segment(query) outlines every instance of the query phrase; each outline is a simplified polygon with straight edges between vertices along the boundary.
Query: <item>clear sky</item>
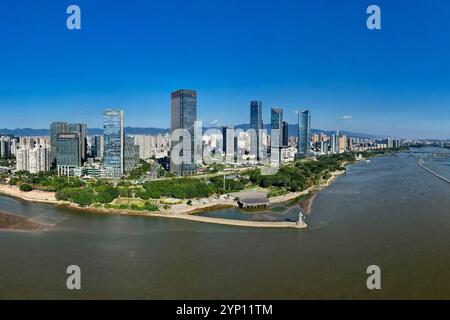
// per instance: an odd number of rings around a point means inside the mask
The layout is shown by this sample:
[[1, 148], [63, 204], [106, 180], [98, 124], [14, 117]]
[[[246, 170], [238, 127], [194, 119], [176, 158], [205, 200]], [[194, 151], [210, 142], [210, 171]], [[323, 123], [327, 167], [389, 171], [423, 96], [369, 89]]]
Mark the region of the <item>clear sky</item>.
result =
[[[368, 133], [406, 137], [450, 138], [450, 2], [446, 0], [372, 0], [316, 0], [312, 1], [288, 0], [163, 0], [94, 0], [1, 0], [0, 8], [0, 128], [45, 128], [55, 120], [87, 122], [89, 127], [101, 127], [103, 107], [121, 107], [125, 112], [126, 126], [155, 127], [170, 127], [170, 92], [180, 88], [197, 89], [199, 118], [208, 124], [216, 120], [223, 124], [249, 123], [249, 100], [256, 99], [263, 101], [265, 123], [269, 121], [270, 107], [283, 106], [286, 120], [296, 123], [295, 110], [307, 108], [312, 109], [312, 127], [324, 129], [342, 129]], [[66, 27], [66, 7], [71, 4], [79, 4], [82, 14], [82, 31], [69, 31]], [[382, 31], [369, 31], [366, 27], [366, 8], [371, 4], [380, 5], [382, 12]]]

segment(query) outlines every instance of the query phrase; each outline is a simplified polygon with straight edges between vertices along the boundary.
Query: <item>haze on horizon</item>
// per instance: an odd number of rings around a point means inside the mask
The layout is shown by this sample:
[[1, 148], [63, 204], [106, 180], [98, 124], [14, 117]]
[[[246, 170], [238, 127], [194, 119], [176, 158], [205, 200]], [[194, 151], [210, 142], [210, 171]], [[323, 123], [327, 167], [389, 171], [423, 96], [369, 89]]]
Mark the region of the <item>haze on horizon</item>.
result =
[[254, 2], [249, 0], [199, 0], [188, 3], [178, 0], [151, 3], [143, 0], [133, 2], [76, 0], [82, 11], [82, 31], [68, 31], [65, 25], [67, 1], [4, 0], [0, 4], [0, 38], [4, 44], [0, 53], [0, 128], [48, 128], [51, 121], [86, 122], [91, 128], [102, 127], [102, 110], [110, 106], [124, 109], [126, 127], [170, 127], [170, 93], [180, 87], [198, 91], [198, 117], [207, 125], [218, 120], [222, 125], [249, 123], [249, 101], [255, 99], [263, 101], [265, 123], [269, 123], [270, 107], [284, 107], [284, 116], [289, 123], [297, 123], [295, 110], [311, 108], [313, 127], [328, 130], [336, 129], [385, 136], [450, 139], [450, 41], [450, 3], [445, 0], [420, 0], [409, 3], [382, 0], [376, 1], [382, 10], [382, 31], [369, 31], [365, 26], [367, 1], [352, 2], [319, 0], [315, 2], [292, 0]]

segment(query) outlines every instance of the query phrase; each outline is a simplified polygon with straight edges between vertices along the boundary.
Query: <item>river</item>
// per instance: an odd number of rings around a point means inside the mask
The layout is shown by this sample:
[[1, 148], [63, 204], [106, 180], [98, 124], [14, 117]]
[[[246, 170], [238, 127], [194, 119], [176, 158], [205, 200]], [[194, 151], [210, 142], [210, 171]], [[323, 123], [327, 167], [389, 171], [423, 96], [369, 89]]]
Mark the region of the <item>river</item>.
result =
[[[307, 218], [309, 228], [305, 230], [285, 229], [276, 230], [234, 227], [179, 220], [88, 213], [50, 205], [31, 203], [0, 196], [0, 210], [22, 215], [55, 226], [48, 231], [30, 232], [0, 232], [0, 299], [110, 298], [141, 299], [193, 299], [197, 298], [218, 299], [419, 299], [450, 299], [450, 185], [438, 179], [417, 165], [417, 159], [406, 154], [373, 158], [370, 163], [360, 162], [348, 167], [347, 173], [317, 195]], [[82, 273], [82, 290], [70, 291], [66, 289], [66, 267], [73, 264], [80, 266]], [[366, 286], [366, 267], [377, 264], [381, 268], [382, 290], [369, 291]], [[428, 159], [424, 162], [450, 177], [449, 161]], [[237, 209], [216, 211], [213, 215], [238, 217], [243, 214]], [[293, 204], [289, 212], [295, 212], [297, 204]]]

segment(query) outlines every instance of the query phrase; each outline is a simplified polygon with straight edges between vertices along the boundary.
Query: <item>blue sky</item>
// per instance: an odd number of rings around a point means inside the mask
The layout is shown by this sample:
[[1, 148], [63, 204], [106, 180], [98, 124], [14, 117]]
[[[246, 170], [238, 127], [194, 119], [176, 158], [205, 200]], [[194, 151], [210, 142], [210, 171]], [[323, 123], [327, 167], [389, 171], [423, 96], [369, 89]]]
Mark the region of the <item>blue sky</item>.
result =
[[[311, 108], [313, 128], [350, 130], [360, 132], [407, 137], [450, 138], [450, 3], [446, 0], [331, 1], [327, 0], [303, 1], [210, 0], [164, 1], [136, 0], [132, 1], [76, 0], [1, 0], [0, 8], [0, 128], [32, 127], [45, 128], [51, 121], [62, 120], [87, 122], [89, 127], [101, 127], [101, 109], [108, 107], [119, 107], [124, 109], [126, 126], [157, 127], [170, 127], [170, 92], [179, 88], [197, 89], [199, 118], [208, 124], [217, 119], [223, 124], [236, 124], [249, 122], [249, 101], [256, 98], [263, 101], [265, 123], [269, 120], [270, 107], [283, 106], [286, 120], [296, 123], [295, 110]], [[371, 4], [380, 5], [382, 12], [382, 31], [369, 31], [366, 27], [366, 8]], [[82, 31], [69, 31], [66, 27], [66, 7], [71, 4], [79, 5], [82, 12]]]

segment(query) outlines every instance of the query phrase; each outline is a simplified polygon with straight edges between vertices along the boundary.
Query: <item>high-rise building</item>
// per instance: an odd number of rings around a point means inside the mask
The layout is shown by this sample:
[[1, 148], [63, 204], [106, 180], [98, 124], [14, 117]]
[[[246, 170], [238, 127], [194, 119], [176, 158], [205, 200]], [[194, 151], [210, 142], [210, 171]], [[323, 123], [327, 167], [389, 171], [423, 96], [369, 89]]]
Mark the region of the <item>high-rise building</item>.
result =
[[331, 149], [332, 153], [338, 153], [339, 151], [339, 132], [337, 129], [336, 134], [333, 135], [331, 139]]
[[328, 140], [326, 141], [321, 141], [319, 142], [320, 146], [320, 152], [324, 154], [328, 153], [329, 151], [329, 144], [330, 144]]
[[231, 161], [234, 159], [235, 147], [235, 135], [234, 128], [233, 126], [229, 126], [227, 127], [223, 127], [222, 130], [223, 147], [223, 151], [226, 156], [227, 160]]
[[16, 170], [19, 171], [27, 171], [29, 170], [28, 163], [28, 153], [29, 147], [25, 145], [20, 145], [16, 151]]
[[320, 136], [316, 133], [312, 135], [312, 140], [313, 144], [315, 144], [319, 142], [320, 140]]
[[347, 139], [347, 142], [348, 150], [353, 150], [353, 137], [352, 139], [351, 137]]
[[271, 159], [280, 162], [281, 160], [281, 149], [283, 145], [283, 108], [271, 108]]
[[388, 138], [387, 147], [390, 149], [396, 149], [400, 147], [400, 140], [392, 138]]
[[134, 143], [139, 146], [139, 151], [141, 160], [142, 159], [147, 159], [151, 158], [152, 154], [152, 150], [156, 147], [157, 142], [154, 136], [146, 135], [134, 135]]
[[93, 139], [93, 144], [92, 149], [93, 157], [98, 159], [102, 159], [103, 157], [104, 143], [103, 139], [103, 135], [95, 135]]
[[310, 153], [311, 127], [311, 115], [310, 110], [306, 110], [298, 113], [298, 146], [297, 157], [308, 157]]
[[163, 148], [170, 147], [170, 135], [171, 134], [167, 133], [163, 135], [159, 134], [156, 137], [156, 147], [161, 147]]
[[78, 134], [79, 140], [79, 152], [78, 152], [81, 158], [81, 162], [85, 162], [87, 159], [87, 125], [80, 123], [54, 122], [50, 126], [50, 133], [51, 155], [51, 164], [53, 167], [57, 165], [56, 158], [57, 160], [56, 148], [57, 138], [59, 134], [66, 133], [74, 133]]
[[139, 145], [136, 145], [135, 142], [134, 137], [130, 136], [126, 136], [125, 138], [124, 155], [124, 169], [125, 173], [129, 173], [130, 171], [138, 166], [140, 162], [140, 149]]
[[17, 138], [13, 138], [11, 141], [11, 155], [14, 156], [16, 155], [17, 145], [18, 147], [18, 142]]
[[59, 133], [56, 138], [56, 162], [58, 167], [62, 166], [69, 167], [77, 167], [81, 166], [81, 155], [80, 144], [79, 142], [80, 138], [78, 133]]
[[54, 167], [56, 166], [56, 143], [58, 134], [67, 132], [67, 123], [65, 122], [52, 122], [50, 126], [50, 135], [51, 153], [50, 151], [51, 157], [51, 166]]
[[104, 168], [113, 168], [114, 172], [114, 178], [120, 178], [124, 173], [124, 114], [122, 110], [112, 109], [105, 109], [104, 112], [103, 127], [104, 131], [103, 136], [104, 145], [103, 156]]
[[0, 158], [10, 158], [12, 153], [11, 154], [12, 145], [12, 141], [11, 137], [7, 136], [1, 136], [0, 139]]
[[87, 159], [87, 126], [86, 124], [78, 123], [71, 123], [67, 124], [67, 132], [70, 133], [77, 133], [79, 137], [79, 145], [81, 160], [82, 163], [86, 161]]
[[283, 121], [283, 127], [282, 125], [283, 130], [282, 131], [283, 135], [282, 138], [282, 147], [287, 148], [289, 145], [289, 126], [287, 121]]
[[16, 151], [16, 171], [27, 171], [31, 173], [38, 173], [42, 171], [46, 171], [50, 170], [50, 145], [37, 145], [33, 146], [25, 145], [19, 145]]
[[[198, 134], [196, 126], [197, 116], [197, 91], [182, 89], [171, 93], [171, 98], [171, 155], [171, 162], [170, 169], [171, 173], [181, 176], [190, 175], [196, 172], [197, 153], [198, 152], [196, 143], [201, 143], [201, 139], [197, 142], [196, 135]], [[183, 147], [179, 154], [175, 154], [174, 151], [175, 146], [179, 145], [182, 142]], [[182, 132], [175, 133], [176, 130], [182, 130]], [[183, 136], [187, 137], [189, 135], [188, 139], [183, 139]]]
[[36, 145], [35, 147], [29, 150], [29, 172], [33, 173], [37, 173], [43, 171], [49, 171], [50, 167], [50, 149], [48, 145]]
[[339, 149], [338, 147], [339, 152], [344, 152], [346, 150], [347, 146], [347, 139], [346, 135], [343, 135], [339, 137]]
[[134, 139], [134, 143], [139, 146], [140, 159], [144, 159], [144, 160], [152, 158], [153, 156], [157, 158], [161, 158], [168, 155], [169, 150], [170, 152], [170, 136], [168, 133], [164, 135], [160, 134], [156, 135], [133, 135]]
[[257, 140], [255, 144], [252, 140], [251, 147], [255, 146], [257, 150], [251, 150], [251, 152], [256, 154], [256, 160], [260, 160], [262, 145], [261, 137], [261, 133], [263, 128], [262, 111], [262, 101], [250, 101], [250, 129], [254, 129], [254, 135], [253, 140]]

